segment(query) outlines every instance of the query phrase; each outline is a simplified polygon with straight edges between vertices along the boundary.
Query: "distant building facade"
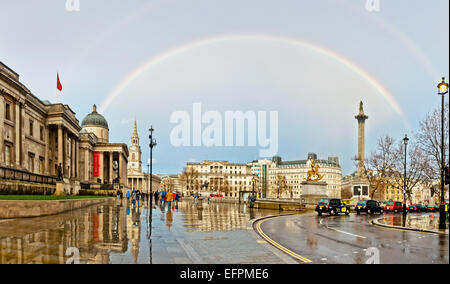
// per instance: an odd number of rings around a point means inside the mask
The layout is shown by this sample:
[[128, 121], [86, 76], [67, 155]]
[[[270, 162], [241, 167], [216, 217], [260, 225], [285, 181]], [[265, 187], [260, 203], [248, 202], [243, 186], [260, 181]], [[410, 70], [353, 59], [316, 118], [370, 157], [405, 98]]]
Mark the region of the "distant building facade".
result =
[[311, 163], [313, 161], [320, 166], [319, 172], [324, 176], [321, 182], [327, 182], [327, 195], [330, 197], [341, 197], [342, 170], [340, 165], [338, 157], [329, 157], [326, 159], [319, 159], [315, 153], [309, 153], [308, 158], [304, 160], [286, 161], [282, 161], [281, 157], [274, 157], [268, 169], [267, 181], [268, 197], [292, 198], [297, 199], [301, 198], [302, 192], [302, 182], [306, 180], [308, 171], [311, 170]]
[[[256, 176], [252, 174], [251, 167], [245, 164], [234, 164], [227, 161], [205, 161], [202, 163], [188, 163], [182, 176], [185, 184], [188, 195], [196, 193], [201, 193], [205, 195], [215, 193], [221, 193], [225, 198], [238, 199], [245, 199], [252, 190], [253, 186], [252, 181]], [[257, 189], [257, 184], [254, 185]]]

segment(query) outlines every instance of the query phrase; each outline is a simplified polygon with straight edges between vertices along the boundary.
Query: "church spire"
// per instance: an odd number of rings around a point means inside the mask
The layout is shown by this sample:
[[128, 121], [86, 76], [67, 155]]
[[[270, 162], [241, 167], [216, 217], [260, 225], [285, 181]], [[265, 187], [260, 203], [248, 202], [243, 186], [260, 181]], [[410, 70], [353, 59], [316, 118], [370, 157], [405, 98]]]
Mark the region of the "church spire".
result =
[[137, 130], [137, 126], [136, 115], [134, 118], [134, 126], [133, 131], [132, 138], [139, 138]]
[[137, 124], [136, 115], [134, 118], [134, 123], [133, 132], [131, 138], [131, 144], [129, 150], [130, 160], [129, 158], [128, 168], [140, 172], [142, 171], [142, 163], [141, 156], [142, 154], [139, 141], [139, 137], [137, 128]]

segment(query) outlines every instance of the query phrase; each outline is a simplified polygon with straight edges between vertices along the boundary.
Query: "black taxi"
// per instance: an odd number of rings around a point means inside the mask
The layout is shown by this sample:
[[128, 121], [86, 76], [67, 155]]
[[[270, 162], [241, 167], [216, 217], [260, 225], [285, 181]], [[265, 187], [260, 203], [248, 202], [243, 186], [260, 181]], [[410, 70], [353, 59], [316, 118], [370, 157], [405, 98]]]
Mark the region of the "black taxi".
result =
[[315, 210], [318, 214], [320, 216], [325, 213], [326, 213], [330, 215], [337, 215], [342, 214], [349, 215], [350, 213], [350, 207], [345, 204], [341, 199], [337, 198], [322, 198], [318, 203], [316, 206]]

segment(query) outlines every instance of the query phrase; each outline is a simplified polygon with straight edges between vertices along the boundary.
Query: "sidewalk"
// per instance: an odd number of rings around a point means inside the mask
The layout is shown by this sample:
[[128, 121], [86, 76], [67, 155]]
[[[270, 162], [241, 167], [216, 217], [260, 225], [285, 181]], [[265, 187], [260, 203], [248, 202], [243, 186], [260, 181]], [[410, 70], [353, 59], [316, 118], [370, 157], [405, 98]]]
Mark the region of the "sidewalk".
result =
[[402, 214], [387, 214], [383, 217], [372, 220], [375, 225], [391, 228], [407, 230], [424, 232], [442, 234], [449, 234], [449, 225], [447, 221], [447, 230], [439, 230], [439, 213], [429, 214], [424, 213], [420, 214], [416, 213], [406, 215], [406, 220], [404, 220]]
[[234, 205], [205, 204], [203, 210], [198, 211], [191, 202], [182, 202], [179, 210], [171, 210], [157, 206], [154, 207], [152, 221], [152, 234], [150, 243], [147, 236], [148, 228], [145, 215], [141, 216], [141, 223], [140, 238], [135, 241], [131, 240], [131, 250], [124, 254], [111, 253], [111, 263], [141, 263], [168, 264], [282, 264], [287, 263], [256, 240], [249, 234], [247, 226], [250, 219], [274, 214], [272, 211], [255, 211], [254, 215], [247, 212], [237, 212], [233, 210], [227, 214], [224, 205], [234, 209]]

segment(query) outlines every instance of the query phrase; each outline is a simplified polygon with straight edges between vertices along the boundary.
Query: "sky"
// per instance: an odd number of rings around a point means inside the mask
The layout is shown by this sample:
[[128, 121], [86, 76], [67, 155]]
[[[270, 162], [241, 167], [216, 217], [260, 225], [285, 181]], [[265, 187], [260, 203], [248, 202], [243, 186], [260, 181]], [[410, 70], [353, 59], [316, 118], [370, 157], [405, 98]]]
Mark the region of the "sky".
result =
[[[130, 144], [134, 116], [137, 120], [145, 169], [149, 155], [148, 127], [153, 124], [158, 145], [154, 149], [154, 173], [180, 173], [188, 162], [200, 162], [204, 160], [224, 160], [241, 163], [264, 158], [260, 156], [261, 144], [223, 147], [175, 147], [170, 135], [178, 124], [171, 122], [171, 115], [180, 111], [188, 114], [191, 140], [195, 134], [193, 104], [201, 104], [203, 113], [214, 112], [224, 118], [227, 111], [278, 113], [278, 155], [285, 160], [306, 159], [308, 152], [318, 153], [318, 157], [339, 156], [344, 175], [355, 170], [353, 159], [357, 152], [357, 122], [354, 117], [359, 112], [359, 102], [364, 101], [364, 109], [369, 118], [366, 122], [366, 156], [375, 149], [379, 137], [389, 135], [399, 140], [406, 134], [413, 136], [424, 116], [440, 104], [436, 86], [443, 76], [449, 78], [449, 0], [369, 0], [379, 3], [379, 9], [368, 9], [366, 0], [324, 0], [314, 1], [292, 0], [101, 0], [94, 1], [80, 0], [79, 12], [67, 9], [66, 0], [27, 1], [23, 0], [8, 1], [0, 0], [3, 23], [0, 27], [0, 60], [20, 75], [20, 80], [31, 92], [42, 100], [67, 104], [74, 110], [80, 123], [95, 103], [109, 122], [110, 142]], [[56, 90], [56, 75], [58, 71], [63, 87], [62, 94]], [[205, 130], [209, 124], [203, 123], [201, 130]]]

